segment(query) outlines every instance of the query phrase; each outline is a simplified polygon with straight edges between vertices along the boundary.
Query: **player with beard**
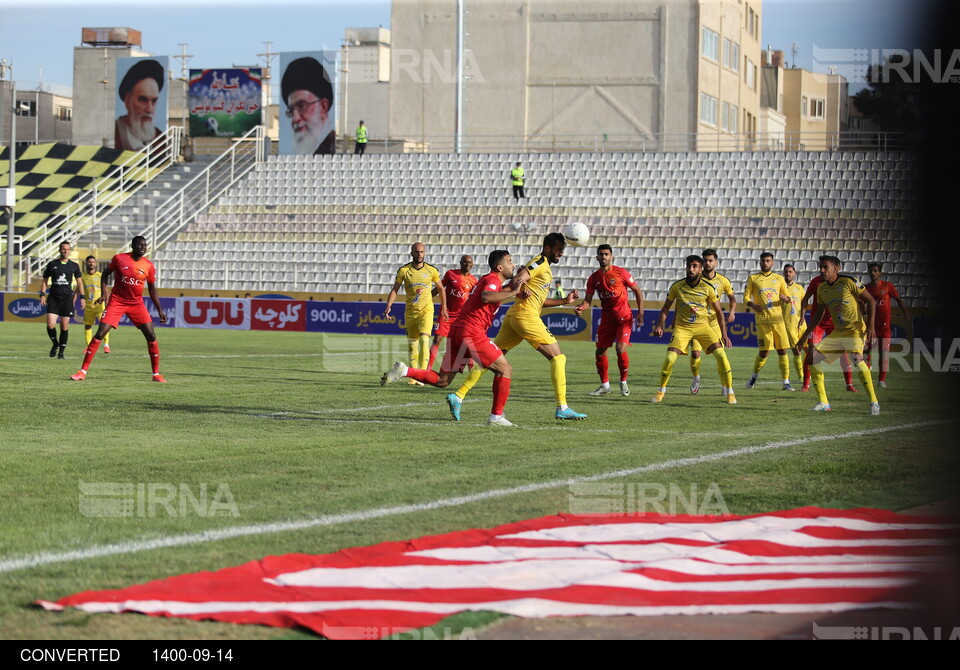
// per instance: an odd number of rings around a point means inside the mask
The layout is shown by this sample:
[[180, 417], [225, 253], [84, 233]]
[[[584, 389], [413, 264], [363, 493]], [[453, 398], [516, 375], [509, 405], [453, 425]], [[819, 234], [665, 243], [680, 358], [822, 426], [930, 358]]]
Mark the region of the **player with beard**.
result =
[[162, 323], [168, 322], [156, 290], [156, 269], [152, 262], [145, 258], [147, 243], [143, 236], [135, 236], [132, 241], [132, 252], [115, 255], [101, 281], [101, 296], [96, 302], [100, 304], [108, 293], [110, 276], [115, 276], [113, 291], [97, 332], [87, 348], [81, 369], [69, 378], [75, 381], [84, 381], [90, 365], [109, 329], [118, 327], [122, 317], [126, 315], [137, 328], [144, 334], [153, 371], [152, 381], [166, 383], [159, 371], [159, 347], [150, 315], [143, 301], [142, 295], [145, 284]]
[[410, 368], [402, 362], [396, 362], [391, 370], [382, 375], [381, 386], [407, 377], [441, 388], [448, 386], [456, 375], [472, 360], [482, 368], [492, 370], [495, 376], [493, 383], [493, 403], [488, 425], [513, 426], [502, 414], [510, 391], [512, 368], [501, 350], [488, 339], [487, 333], [501, 302], [514, 297], [525, 288], [525, 281], [521, 280], [503, 289], [503, 283], [515, 277], [515, 267], [509, 252], [505, 250], [494, 250], [487, 259], [491, 272], [479, 280], [462, 308], [459, 316], [450, 331], [447, 349], [438, 373], [429, 370]]
[[139, 150], [154, 140], [162, 133], [155, 125], [154, 119], [160, 94], [164, 84], [164, 69], [158, 61], [151, 59], [145, 59], [139, 61], [130, 68], [122, 79], [118, 91], [119, 97], [124, 103], [127, 113], [117, 118], [115, 125], [115, 148], [122, 150]]
[[303, 155], [332, 154], [336, 153], [335, 117], [332, 113], [334, 99], [333, 88], [326, 70], [314, 57], [303, 57], [290, 62], [283, 75], [281, 85], [282, 99], [287, 108], [284, 113], [291, 123], [293, 153]]

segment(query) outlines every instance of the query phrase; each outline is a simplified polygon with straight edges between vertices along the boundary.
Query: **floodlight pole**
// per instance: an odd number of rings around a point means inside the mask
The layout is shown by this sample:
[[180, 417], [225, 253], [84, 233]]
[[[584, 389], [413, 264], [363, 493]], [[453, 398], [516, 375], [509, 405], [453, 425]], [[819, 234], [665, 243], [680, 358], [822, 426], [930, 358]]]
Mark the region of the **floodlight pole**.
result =
[[456, 39], [456, 91], [455, 114], [455, 154], [462, 153], [463, 97], [464, 79], [463, 75], [464, 25], [464, 0], [457, 0]]
[[5, 290], [10, 293], [13, 289], [13, 274], [14, 258], [13, 254], [15, 233], [15, 192], [16, 172], [15, 168], [16, 160], [16, 119], [17, 115], [16, 94], [16, 87], [13, 72], [13, 65], [2, 62], [0, 66], [0, 79], [2, 79], [3, 70], [10, 72], [11, 92], [10, 110], [11, 114], [11, 129], [9, 161], [10, 161], [8, 186], [14, 191], [14, 205], [9, 208], [7, 223], [6, 271]]

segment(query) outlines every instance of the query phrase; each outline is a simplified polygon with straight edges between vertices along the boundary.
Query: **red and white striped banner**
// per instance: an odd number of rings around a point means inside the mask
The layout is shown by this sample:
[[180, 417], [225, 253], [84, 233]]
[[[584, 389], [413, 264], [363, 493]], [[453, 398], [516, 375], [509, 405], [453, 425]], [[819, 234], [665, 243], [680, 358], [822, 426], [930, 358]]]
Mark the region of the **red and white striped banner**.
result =
[[763, 612], [788, 613], [913, 606], [910, 586], [951, 558], [958, 540], [956, 519], [908, 516], [872, 509], [840, 510], [804, 508], [790, 511], [747, 516], [551, 516], [485, 530], [471, 530], [346, 550], [326, 555], [291, 554], [271, 557], [211, 573], [189, 574], [113, 591], [85, 592], [53, 602], [37, 601], [48, 609], [75, 607], [88, 612], [138, 612], [153, 615], [282, 626], [303, 626], [331, 638], [371, 638], [436, 624], [447, 616], [466, 611], [494, 611], [520, 617], [649, 615]]

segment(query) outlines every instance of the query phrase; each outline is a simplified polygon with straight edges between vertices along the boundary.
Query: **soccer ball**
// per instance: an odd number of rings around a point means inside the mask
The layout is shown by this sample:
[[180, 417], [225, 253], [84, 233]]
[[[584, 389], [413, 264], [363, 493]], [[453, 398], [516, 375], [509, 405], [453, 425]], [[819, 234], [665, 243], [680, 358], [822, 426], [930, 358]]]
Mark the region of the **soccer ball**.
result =
[[569, 244], [576, 247], [582, 247], [586, 245], [590, 238], [590, 232], [588, 227], [584, 224], [580, 222], [575, 222], [569, 224], [563, 231], [564, 236]]
[[217, 119], [213, 117], [211, 117], [205, 120], [205, 129], [208, 135], [213, 136], [218, 136], [219, 125]]

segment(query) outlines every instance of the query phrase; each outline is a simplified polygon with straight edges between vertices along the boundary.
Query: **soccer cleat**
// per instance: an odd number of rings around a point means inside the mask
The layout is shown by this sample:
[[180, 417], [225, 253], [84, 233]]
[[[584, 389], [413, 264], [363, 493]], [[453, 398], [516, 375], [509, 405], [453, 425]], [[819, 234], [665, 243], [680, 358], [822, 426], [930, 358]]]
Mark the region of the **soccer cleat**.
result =
[[811, 411], [822, 412], [831, 411], [831, 407], [829, 403], [818, 402], [815, 406]]
[[52, 358], [56, 357], [59, 349], [59, 345], [54, 343], [49, 353], [49, 357]]
[[601, 384], [598, 388], [593, 391], [589, 392], [588, 395], [593, 396], [598, 396], [605, 395], [611, 393], [611, 389], [609, 386], [605, 386]]
[[886, 384], [885, 381], [879, 381], [878, 385], [879, 385], [880, 388], [886, 388]]
[[873, 402], [870, 405], [870, 414], [873, 415], [879, 415], [880, 411], [880, 407], [879, 403]]
[[57, 358], [59, 359], [63, 359], [65, 358], [64, 353], [64, 348], [60, 348], [58, 352]]
[[563, 410], [559, 409], [556, 410], [555, 417], [558, 420], [580, 420], [585, 419], [588, 415], [575, 412], [575, 411], [568, 407], [568, 408]]
[[700, 376], [694, 376], [691, 383], [690, 388], [690, 393], [694, 395], [698, 393], [700, 386]]
[[86, 371], [82, 369], [70, 377], [71, 380], [78, 381], [83, 381], [86, 376]]
[[451, 393], [446, 396], [447, 403], [451, 414], [456, 421], [460, 421], [460, 410], [462, 405], [462, 401], [455, 393]]
[[746, 384], [746, 388], [753, 389], [757, 382], [759, 375], [754, 372], [749, 379]]
[[104, 348], [104, 354], [108, 355], [111, 353], [110, 349], [108, 345], [105, 345]]
[[791, 385], [789, 382], [784, 382], [782, 389], [784, 391], [795, 391], [795, 390]]
[[854, 393], [858, 393], [858, 390], [851, 384], [846, 386], [846, 391]]
[[726, 395], [726, 403], [732, 405], [737, 404], [737, 401], [734, 393], [730, 392]]
[[626, 381], [620, 381], [620, 387], [621, 395], [625, 397], [630, 395], [630, 391], [628, 385]]
[[398, 381], [404, 377], [405, 378], [408, 367], [405, 363], [398, 361], [393, 364], [392, 369], [382, 375], [380, 382], [382, 387], [388, 383]]
[[665, 392], [657, 392], [655, 396], [652, 398], [651, 402], [654, 403], [658, 403], [662, 402], [665, 396]]
[[809, 384], [804, 384], [800, 390], [802, 392], [808, 392], [810, 391], [810, 387]]
[[502, 426], [511, 427], [515, 425], [508, 420], [502, 415], [493, 415], [488, 418], [487, 425], [494, 426]]
[[154, 373], [152, 377], [152, 381], [162, 383], [167, 383], [167, 381], [163, 376], [158, 373]]

